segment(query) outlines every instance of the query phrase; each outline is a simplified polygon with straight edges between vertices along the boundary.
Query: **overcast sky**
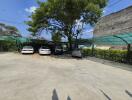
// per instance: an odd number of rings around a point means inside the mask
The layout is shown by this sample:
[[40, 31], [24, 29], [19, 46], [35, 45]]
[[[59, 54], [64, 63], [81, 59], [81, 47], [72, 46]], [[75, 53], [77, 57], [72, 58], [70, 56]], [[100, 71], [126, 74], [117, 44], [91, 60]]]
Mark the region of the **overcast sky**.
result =
[[[31, 15], [32, 11], [33, 13], [34, 11], [38, 6], [36, 2], [36, 0], [0, 0], [0, 22], [15, 26], [19, 29], [21, 34], [24, 36], [29, 36], [30, 33], [27, 30], [28, 26], [26, 25], [25, 25], [24, 21], [25, 21], [29, 20], [28, 16]], [[132, 6], [132, 0], [109, 0], [108, 6], [104, 9], [104, 15], [108, 15], [109, 14], [120, 10], [125, 8], [129, 6]], [[93, 35], [89, 34], [92, 30], [88, 25], [85, 29], [85, 35], [83, 35], [84, 38], [88, 38], [92, 36]], [[46, 33], [45, 38], [50, 39], [50, 35], [47, 35]]]

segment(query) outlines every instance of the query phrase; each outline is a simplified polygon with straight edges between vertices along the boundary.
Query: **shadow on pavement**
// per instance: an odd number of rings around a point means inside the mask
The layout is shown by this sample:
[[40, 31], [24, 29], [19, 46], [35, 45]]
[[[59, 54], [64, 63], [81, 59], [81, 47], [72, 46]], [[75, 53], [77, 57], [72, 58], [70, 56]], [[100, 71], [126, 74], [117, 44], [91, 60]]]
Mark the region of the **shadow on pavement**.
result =
[[71, 99], [68, 95], [67, 100], [71, 100]]
[[[59, 100], [59, 99], [56, 89], [54, 89], [53, 92], [52, 96], [52, 100]], [[71, 100], [70, 95], [69, 97], [68, 95], [67, 100]]]
[[10, 52], [4, 52], [0, 51], [0, 54], [5, 54]]
[[82, 58], [74, 57], [73, 57], [70, 55], [51, 55], [51, 57], [53, 57], [57, 59], [71, 59], [82, 60]]
[[132, 92], [131, 94], [128, 90], [124, 90], [126, 91], [124, 92], [132, 98]]
[[52, 100], [59, 100], [58, 95], [56, 91], [56, 89], [53, 90]]

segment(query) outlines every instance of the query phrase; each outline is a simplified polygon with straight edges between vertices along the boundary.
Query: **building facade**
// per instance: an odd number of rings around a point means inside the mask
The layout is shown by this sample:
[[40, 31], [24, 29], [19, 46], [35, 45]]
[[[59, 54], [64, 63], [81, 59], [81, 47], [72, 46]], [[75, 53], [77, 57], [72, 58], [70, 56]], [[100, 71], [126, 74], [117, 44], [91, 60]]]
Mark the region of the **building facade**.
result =
[[132, 6], [129, 7], [122, 10], [111, 14], [103, 17], [99, 20], [95, 27], [94, 32], [93, 32], [95, 37], [107, 35], [110, 35], [122, 33], [127, 33], [132, 32]]

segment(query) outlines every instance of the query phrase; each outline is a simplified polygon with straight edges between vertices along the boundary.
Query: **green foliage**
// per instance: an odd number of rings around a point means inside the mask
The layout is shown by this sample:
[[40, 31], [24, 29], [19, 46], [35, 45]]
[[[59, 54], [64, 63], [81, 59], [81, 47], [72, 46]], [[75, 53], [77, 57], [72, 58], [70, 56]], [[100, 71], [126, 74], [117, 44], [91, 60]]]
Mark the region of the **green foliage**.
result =
[[16, 32], [18, 32], [18, 29], [16, 27], [12, 26], [6, 26], [6, 29]]
[[[98, 49], [94, 49], [94, 55], [95, 57], [109, 60], [113, 61], [122, 62], [126, 62], [127, 51], [123, 50], [106, 50]], [[83, 51], [85, 56], [92, 56], [92, 50], [90, 49], [84, 49]]]
[[90, 49], [82, 49], [84, 57], [85, 56], [92, 56], [92, 50]]
[[0, 26], [5, 26], [5, 24], [4, 23], [0, 23]]
[[79, 34], [77, 30], [78, 30], [76, 26], [76, 22], [78, 19], [81, 23], [86, 25], [87, 24], [94, 25], [101, 16], [102, 14], [103, 8], [106, 6], [107, 0], [48, 0], [44, 2], [38, 1], [38, 4], [41, 6], [34, 12], [31, 17], [32, 19], [33, 20], [26, 23], [30, 26], [28, 30], [36, 34], [40, 33], [44, 30], [50, 31], [52, 33], [56, 32], [54, 31], [58, 31], [61, 33], [66, 37], [68, 38], [68, 41], [70, 44], [71, 47], [72, 39]]
[[3, 36], [8, 36], [6, 35], [11, 36], [21, 36], [18, 29], [16, 27], [4, 24], [5, 23], [0, 23], [0, 28], [1, 26], [0, 31], [0, 35]]
[[59, 32], [52, 34], [52, 41], [56, 44], [61, 42], [61, 36]]
[[0, 51], [5, 51], [3, 52], [8, 51], [17, 51], [17, 47], [15, 41], [0, 41]]

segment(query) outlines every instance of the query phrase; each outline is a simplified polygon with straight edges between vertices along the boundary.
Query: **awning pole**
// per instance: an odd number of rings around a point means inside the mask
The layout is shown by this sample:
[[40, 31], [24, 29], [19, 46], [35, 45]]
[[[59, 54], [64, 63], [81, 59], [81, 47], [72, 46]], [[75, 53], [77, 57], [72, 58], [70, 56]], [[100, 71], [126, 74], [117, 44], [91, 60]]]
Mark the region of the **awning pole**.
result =
[[131, 56], [130, 52], [131, 44], [128, 44], [127, 47], [127, 62], [130, 63]]
[[92, 43], [92, 56], [94, 56], [94, 36], [93, 34]]

